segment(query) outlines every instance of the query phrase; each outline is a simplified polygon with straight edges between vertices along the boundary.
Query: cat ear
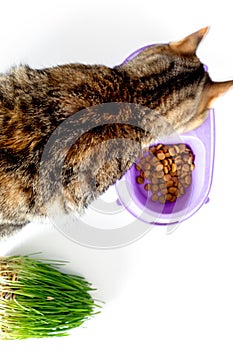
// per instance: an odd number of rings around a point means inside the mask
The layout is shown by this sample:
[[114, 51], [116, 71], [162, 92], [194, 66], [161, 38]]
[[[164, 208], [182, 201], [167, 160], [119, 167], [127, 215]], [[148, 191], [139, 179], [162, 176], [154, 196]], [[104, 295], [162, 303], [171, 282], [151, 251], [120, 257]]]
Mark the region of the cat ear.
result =
[[207, 91], [207, 94], [208, 106], [211, 106], [215, 99], [226, 93], [229, 89], [233, 87], [233, 80], [229, 81], [221, 82], [211, 82], [211, 84]]
[[168, 45], [177, 53], [183, 55], [194, 55], [200, 42], [208, 31], [208, 27], [205, 27], [196, 32], [195, 32], [192, 34], [179, 41], [175, 42], [172, 42]]

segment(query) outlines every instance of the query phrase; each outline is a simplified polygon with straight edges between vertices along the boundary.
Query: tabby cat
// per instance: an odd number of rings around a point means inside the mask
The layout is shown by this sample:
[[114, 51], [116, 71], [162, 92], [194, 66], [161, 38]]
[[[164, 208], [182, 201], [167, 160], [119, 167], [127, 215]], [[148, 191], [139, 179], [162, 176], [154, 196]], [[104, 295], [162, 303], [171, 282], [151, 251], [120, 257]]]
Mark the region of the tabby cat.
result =
[[233, 85], [233, 81], [217, 83], [212, 81], [196, 54], [197, 47], [207, 31], [206, 27], [178, 41], [167, 44], [149, 46], [125, 64], [111, 68], [101, 65], [70, 64], [44, 69], [32, 69], [27, 66], [20, 66], [0, 76], [0, 236], [6, 236], [38, 217], [46, 217], [56, 210], [66, 213], [73, 211], [80, 212], [126, 172], [139, 155], [140, 150], [158, 137], [176, 132], [181, 133], [197, 127], [203, 123], [214, 99], [226, 91]]

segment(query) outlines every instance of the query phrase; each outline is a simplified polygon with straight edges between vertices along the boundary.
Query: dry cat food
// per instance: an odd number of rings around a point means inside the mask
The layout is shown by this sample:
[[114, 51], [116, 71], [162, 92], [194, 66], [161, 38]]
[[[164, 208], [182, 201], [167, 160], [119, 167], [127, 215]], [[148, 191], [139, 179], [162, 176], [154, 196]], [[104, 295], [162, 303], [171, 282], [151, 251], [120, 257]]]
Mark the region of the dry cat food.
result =
[[148, 149], [135, 165], [138, 175], [136, 178], [137, 183], [144, 186], [144, 190], [149, 191], [150, 193], [150, 199], [155, 202], [159, 201], [160, 203], [173, 202], [184, 194], [186, 189], [192, 184], [192, 172], [195, 168], [194, 159], [195, 157], [190, 147], [183, 143], [177, 144], [165, 145], [160, 143], [160, 144], [149, 147], [149, 152]]

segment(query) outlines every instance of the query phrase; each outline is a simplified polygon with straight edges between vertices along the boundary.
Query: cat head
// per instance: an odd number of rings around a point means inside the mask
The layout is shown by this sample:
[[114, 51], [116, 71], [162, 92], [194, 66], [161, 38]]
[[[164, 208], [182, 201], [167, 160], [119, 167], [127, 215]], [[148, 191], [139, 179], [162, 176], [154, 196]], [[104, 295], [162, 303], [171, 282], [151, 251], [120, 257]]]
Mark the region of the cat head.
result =
[[[213, 82], [200, 61], [196, 54], [197, 48], [208, 30], [208, 27], [195, 32], [181, 40], [159, 45], [152, 45], [143, 50], [122, 68], [131, 75], [132, 79], [143, 81], [146, 77], [151, 78], [152, 85], [154, 76], [154, 106], [151, 102], [150, 108], [155, 108], [171, 122], [176, 125], [176, 129], [180, 132], [188, 131], [197, 127], [202, 124], [208, 114], [209, 109], [211, 108], [215, 99], [229, 90], [233, 85], [233, 81], [219, 82]], [[149, 86], [150, 91], [152, 92], [152, 86]]]

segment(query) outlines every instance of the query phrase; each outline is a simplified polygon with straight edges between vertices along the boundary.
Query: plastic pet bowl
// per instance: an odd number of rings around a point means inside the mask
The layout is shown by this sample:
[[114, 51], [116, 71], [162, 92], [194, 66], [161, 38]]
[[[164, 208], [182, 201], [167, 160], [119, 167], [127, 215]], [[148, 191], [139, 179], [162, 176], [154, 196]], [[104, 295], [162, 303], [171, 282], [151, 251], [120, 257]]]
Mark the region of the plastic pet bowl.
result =
[[[173, 144], [183, 143], [190, 147], [195, 157], [195, 168], [192, 172], [192, 184], [186, 189], [185, 194], [178, 198], [173, 202], [165, 202], [165, 205], [158, 202], [154, 202], [150, 199], [149, 192], [144, 189], [144, 185], [137, 184], [136, 179], [138, 172], [134, 165], [126, 173], [116, 184], [116, 189], [118, 193], [120, 203], [132, 214], [137, 218], [147, 223], [161, 225], [174, 224], [186, 220], [201, 208], [203, 204], [209, 201], [208, 195], [211, 187], [213, 174], [215, 146], [215, 121], [214, 110], [212, 109], [204, 123], [198, 128], [185, 134], [173, 136], [163, 139], [155, 140], [154, 144], [162, 143], [166, 145]], [[131, 54], [123, 63], [124, 64], [133, 58], [146, 47], [144, 47]]]

